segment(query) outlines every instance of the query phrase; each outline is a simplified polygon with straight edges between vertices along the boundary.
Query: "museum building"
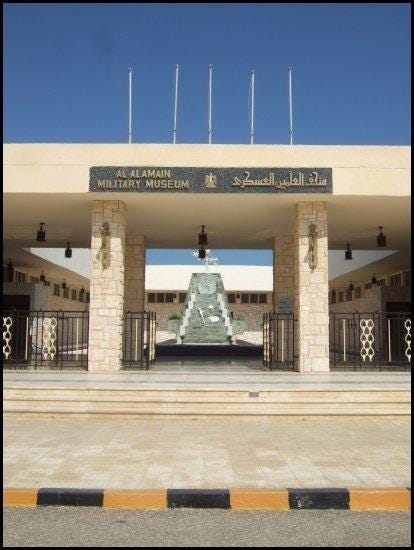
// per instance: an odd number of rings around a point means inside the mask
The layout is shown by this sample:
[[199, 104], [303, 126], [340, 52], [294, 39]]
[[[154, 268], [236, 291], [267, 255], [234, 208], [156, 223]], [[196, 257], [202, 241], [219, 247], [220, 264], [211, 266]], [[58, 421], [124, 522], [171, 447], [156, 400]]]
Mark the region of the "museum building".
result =
[[[325, 372], [342, 365], [408, 365], [411, 357], [410, 170], [410, 147], [400, 146], [340, 146], [101, 144], [5, 144], [4, 155], [3, 358], [6, 364], [24, 366], [80, 365], [92, 372], [115, 372], [127, 367], [147, 367], [155, 361], [161, 345], [168, 345], [174, 354], [186, 346], [214, 343], [216, 351], [258, 346], [265, 366], [288, 367], [301, 372]], [[178, 266], [146, 266], [146, 248], [200, 249], [202, 259], [207, 249], [272, 249], [274, 266]], [[29, 253], [27, 248], [91, 248], [91, 275], [89, 279]], [[392, 252], [388, 256], [337, 278], [328, 277], [328, 250], [343, 250], [344, 261], [352, 265], [352, 250], [372, 250], [378, 247]], [[205, 244], [200, 232], [203, 225], [206, 231]]]

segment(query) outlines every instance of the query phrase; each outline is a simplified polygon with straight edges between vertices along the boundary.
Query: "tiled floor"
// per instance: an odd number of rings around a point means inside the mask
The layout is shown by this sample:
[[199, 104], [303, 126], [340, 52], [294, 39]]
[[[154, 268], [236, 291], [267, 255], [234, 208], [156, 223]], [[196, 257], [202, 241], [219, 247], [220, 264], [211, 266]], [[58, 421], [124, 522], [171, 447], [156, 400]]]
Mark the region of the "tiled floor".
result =
[[410, 420], [331, 419], [323, 420], [239, 419], [209, 420], [151, 419], [63, 419], [24, 417], [4, 417], [4, 487], [137, 488], [178, 488], [291, 487], [410, 486]]

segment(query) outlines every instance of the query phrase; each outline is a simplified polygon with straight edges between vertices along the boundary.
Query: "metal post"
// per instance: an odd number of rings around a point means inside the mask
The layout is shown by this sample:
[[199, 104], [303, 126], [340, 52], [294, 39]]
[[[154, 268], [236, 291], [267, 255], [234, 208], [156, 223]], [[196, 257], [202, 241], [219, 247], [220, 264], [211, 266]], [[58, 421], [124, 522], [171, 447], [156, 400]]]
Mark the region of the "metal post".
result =
[[132, 141], [132, 68], [129, 68], [129, 143], [133, 142]]
[[289, 69], [289, 112], [290, 132], [290, 145], [293, 145], [293, 122], [292, 101], [292, 70], [290, 66]]
[[254, 144], [254, 96], [255, 72], [256, 71], [252, 70], [251, 83], [251, 107], [250, 128], [250, 144]]
[[208, 132], [209, 144], [211, 144], [212, 140], [212, 66], [210, 63], [209, 68], [209, 101], [208, 108], [209, 106], [208, 115]]
[[137, 361], [137, 357], [138, 339], [138, 319], [135, 319], [135, 361]]
[[174, 117], [173, 138], [173, 142], [175, 145], [176, 141], [177, 118], [177, 112], [178, 92], [178, 78], [179, 66], [180, 65], [176, 64], [175, 69], [175, 87], [174, 108]]
[[80, 318], [76, 317], [76, 350], [75, 354], [76, 358], [76, 362], [78, 360], [79, 350], [79, 319]]
[[27, 315], [26, 320], [26, 332], [25, 349], [25, 360], [29, 359], [28, 358], [28, 322], [29, 318]]
[[343, 360], [345, 363], [346, 359], [346, 338], [345, 323], [345, 319], [342, 319], [343, 331]]
[[390, 364], [391, 362], [391, 344], [390, 323], [391, 325], [390, 321], [392, 320], [388, 319], [388, 348], [389, 354], [388, 352], [389, 359]]

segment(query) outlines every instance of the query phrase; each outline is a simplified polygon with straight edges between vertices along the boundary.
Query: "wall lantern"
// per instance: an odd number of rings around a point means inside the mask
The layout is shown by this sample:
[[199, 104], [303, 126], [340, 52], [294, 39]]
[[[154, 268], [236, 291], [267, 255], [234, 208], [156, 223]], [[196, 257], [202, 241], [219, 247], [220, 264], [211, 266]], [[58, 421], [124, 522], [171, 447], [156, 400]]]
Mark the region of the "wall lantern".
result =
[[45, 283], [46, 279], [43, 271], [43, 269], [39, 278], [40, 281], [44, 283]]
[[9, 260], [6, 269], [6, 282], [13, 282], [14, 280], [14, 268], [11, 257]]
[[351, 292], [354, 290], [354, 286], [351, 281], [349, 288], [350, 293]]
[[349, 242], [346, 246], [345, 255], [345, 260], [352, 260], [352, 251], [350, 247], [350, 246]]
[[36, 241], [39, 242], [45, 242], [45, 230], [43, 229], [44, 223], [40, 223], [40, 227], [37, 232], [37, 236]]
[[64, 278], [63, 281], [61, 285], [62, 289], [66, 289], [67, 287], [67, 285]]
[[207, 239], [207, 235], [204, 231], [204, 225], [202, 225], [202, 229], [200, 234], [199, 232], [199, 245], [200, 245], [204, 246], [208, 244]]
[[374, 273], [371, 279], [372, 286], [373, 284], [374, 286], [377, 282], [377, 280], [375, 274]]
[[377, 237], [377, 246], [380, 247], [385, 247], [386, 245], [386, 238], [384, 234], [382, 232], [382, 226], [379, 226], [380, 232]]
[[85, 293], [83, 286], [82, 286], [79, 292], [79, 297], [81, 301], [83, 301], [84, 291]]
[[71, 258], [72, 256], [72, 249], [70, 247], [70, 243], [68, 240], [67, 245], [67, 246], [65, 250], [65, 257], [67, 258]]
[[239, 299], [240, 299], [241, 295], [240, 296], [240, 292], [237, 292], [236, 298]]

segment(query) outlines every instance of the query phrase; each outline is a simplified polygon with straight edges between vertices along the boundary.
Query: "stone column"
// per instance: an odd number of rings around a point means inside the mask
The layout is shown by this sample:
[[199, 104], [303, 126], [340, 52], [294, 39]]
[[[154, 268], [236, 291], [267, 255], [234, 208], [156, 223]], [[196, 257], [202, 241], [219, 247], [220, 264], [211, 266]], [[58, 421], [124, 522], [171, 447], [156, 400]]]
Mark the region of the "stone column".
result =
[[284, 236], [275, 237], [273, 249], [273, 301], [274, 311], [278, 311], [278, 307], [280, 298], [291, 298], [293, 307], [294, 293], [294, 260], [293, 235], [286, 235]]
[[125, 260], [125, 311], [133, 311], [135, 312], [144, 310], [145, 296], [145, 269], [146, 257], [145, 236], [126, 235]]
[[[92, 202], [91, 272], [90, 285], [90, 302], [89, 333], [88, 370], [95, 372], [106, 372], [117, 371], [121, 369], [122, 349], [124, 290], [124, 266], [126, 207], [122, 201], [114, 200], [97, 201]], [[102, 265], [100, 250], [102, 245], [101, 228], [106, 221], [109, 226], [109, 265], [105, 270]]]
[[[297, 370], [301, 372], [329, 372], [329, 340], [328, 267], [327, 207], [326, 202], [304, 202], [297, 204], [295, 210], [294, 241], [295, 309], [296, 328]], [[315, 224], [318, 232], [317, 243], [317, 266], [312, 272], [309, 266], [308, 254], [309, 250], [309, 227], [311, 223]]]
[[142, 316], [134, 315], [138, 312], [143, 312], [145, 308], [145, 259], [146, 253], [145, 240], [144, 236], [127, 235], [126, 239], [125, 256], [125, 290], [124, 313], [132, 312], [133, 316], [127, 316], [124, 338], [125, 350], [125, 360], [135, 362], [140, 362], [142, 355], [142, 340], [149, 325], [142, 322]]

